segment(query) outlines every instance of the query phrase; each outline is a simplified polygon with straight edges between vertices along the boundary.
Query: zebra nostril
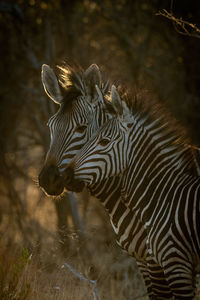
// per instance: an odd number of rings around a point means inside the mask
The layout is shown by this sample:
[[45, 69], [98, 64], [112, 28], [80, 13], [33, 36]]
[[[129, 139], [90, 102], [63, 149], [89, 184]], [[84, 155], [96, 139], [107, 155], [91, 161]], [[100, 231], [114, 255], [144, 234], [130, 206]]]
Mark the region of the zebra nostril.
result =
[[59, 177], [60, 176], [56, 173], [58, 172], [52, 172], [50, 175], [50, 181], [52, 185], [53, 183], [58, 181]]

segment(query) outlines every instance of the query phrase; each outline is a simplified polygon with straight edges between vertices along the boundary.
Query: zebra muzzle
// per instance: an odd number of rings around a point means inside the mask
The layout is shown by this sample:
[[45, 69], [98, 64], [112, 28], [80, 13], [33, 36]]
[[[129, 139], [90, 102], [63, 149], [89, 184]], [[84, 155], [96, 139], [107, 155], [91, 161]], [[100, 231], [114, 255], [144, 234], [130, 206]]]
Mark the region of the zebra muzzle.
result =
[[75, 179], [74, 175], [74, 171], [73, 167], [69, 165], [65, 170], [62, 175], [63, 176], [63, 180], [65, 188], [70, 191], [73, 191], [78, 193], [82, 191], [85, 185], [84, 182], [77, 179]]
[[63, 179], [59, 172], [58, 168], [56, 166], [52, 165], [50, 166], [45, 166], [41, 171], [38, 177], [40, 187], [42, 187], [45, 192], [49, 195], [51, 195], [55, 196], [59, 195], [63, 192], [64, 188]]

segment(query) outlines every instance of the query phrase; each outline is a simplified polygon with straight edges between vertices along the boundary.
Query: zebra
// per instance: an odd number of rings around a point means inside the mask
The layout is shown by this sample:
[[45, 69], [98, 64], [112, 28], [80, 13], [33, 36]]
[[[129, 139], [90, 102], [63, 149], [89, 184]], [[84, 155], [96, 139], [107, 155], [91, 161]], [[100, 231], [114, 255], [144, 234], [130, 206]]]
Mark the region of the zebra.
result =
[[[48, 194], [57, 195], [63, 191], [64, 183], [62, 173], [70, 160], [76, 153], [86, 142], [89, 138], [107, 119], [111, 118], [112, 108], [109, 101], [106, 101], [98, 88], [96, 90], [94, 85], [100, 85], [104, 94], [108, 89], [108, 84], [102, 84], [100, 71], [96, 65], [91, 65], [85, 72], [67, 67], [61, 67], [61, 74], [58, 81], [52, 69], [48, 65], [43, 65], [42, 70], [42, 81], [47, 95], [56, 103], [60, 105], [58, 112], [49, 120], [48, 124], [50, 128], [51, 138], [50, 148], [47, 154], [44, 166], [39, 176], [39, 184]], [[143, 258], [146, 257], [145, 242], [145, 232], [137, 220], [137, 235], [140, 234], [141, 246], [131, 250], [129, 248], [129, 253], [137, 258], [138, 265], [143, 274], [146, 285], [149, 291], [151, 283], [149, 277], [149, 268]], [[121, 188], [121, 179], [117, 177], [104, 182], [105, 190], [109, 191], [108, 187], [114, 190], [108, 196], [100, 193], [95, 194], [106, 201], [107, 198], [116, 199]], [[153, 265], [153, 270], [158, 272], [158, 266]], [[198, 172], [198, 166], [194, 165], [194, 172]], [[195, 149], [191, 148], [195, 154], [194, 157], [197, 157]]]
[[[141, 105], [136, 105], [128, 95], [120, 95], [113, 85], [112, 90], [112, 101], [115, 112], [112, 118], [107, 121], [76, 154], [64, 172], [65, 186], [70, 190], [76, 191], [77, 186], [85, 184], [90, 191], [96, 195], [100, 193], [102, 186], [104, 191], [104, 182], [116, 175], [121, 176], [123, 182], [120, 193], [115, 202], [110, 195], [104, 202], [104, 206], [109, 212], [117, 236], [118, 244], [129, 252], [132, 246], [133, 234], [137, 234], [141, 223], [145, 240], [145, 256], [146, 264], [152, 266], [150, 278], [157, 290], [150, 290], [149, 295], [150, 299], [164, 299], [168, 298], [179, 299], [193, 299], [195, 293], [194, 288], [194, 274], [199, 271], [200, 261], [200, 178], [191, 173], [192, 162], [190, 149], [182, 133], [177, 134], [176, 123], [171, 119], [167, 119], [161, 109], [156, 107], [157, 112], [153, 112], [153, 107], [141, 109]], [[141, 245], [140, 233], [135, 240], [134, 248]], [[164, 271], [159, 285], [160, 269]], [[162, 281], [167, 282], [168, 288], [162, 286]], [[108, 195], [113, 193], [109, 189]]]

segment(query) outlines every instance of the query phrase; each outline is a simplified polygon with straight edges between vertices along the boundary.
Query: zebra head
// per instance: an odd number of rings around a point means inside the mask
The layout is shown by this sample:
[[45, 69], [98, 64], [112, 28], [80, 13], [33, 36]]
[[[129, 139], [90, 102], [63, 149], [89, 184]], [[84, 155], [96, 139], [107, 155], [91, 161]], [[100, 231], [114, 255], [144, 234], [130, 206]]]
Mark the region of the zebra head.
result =
[[44, 166], [39, 175], [39, 184], [45, 191], [48, 195], [57, 195], [61, 194], [64, 188], [64, 184], [62, 174], [63, 171], [79, 149], [86, 143], [94, 132], [107, 120], [109, 116], [104, 108], [104, 101], [109, 102], [103, 98], [103, 94], [107, 92], [108, 84], [102, 84], [101, 75], [98, 67], [93, 64], [85, 72], [81, 71], [76, 71], [68, 67], [59, 67], [61, 73], [58, 80], [53, 70], [49, 66], [45, 65], [42, 66], [42, 82], [46, 93], [59, 107], [58, 112], [49, 119], [48, 123], [51, 138], [50, 145], [46, 158]]
[[133, 129], [134, 121], [133, 115], [124, 101], [121, 100], [115, 86], [112, 86], [112, 101], [114, 112], [113, 117], [106, 122], [91, 138], [76, 155], [66, 169], [64, 173], [64, 179], [67, 189], [78, 192], [79, 186], [84, 182], [89, 186], [101, 182], [110, 177], [123, 173], [128, 166], [129, 156], [129, 132]]

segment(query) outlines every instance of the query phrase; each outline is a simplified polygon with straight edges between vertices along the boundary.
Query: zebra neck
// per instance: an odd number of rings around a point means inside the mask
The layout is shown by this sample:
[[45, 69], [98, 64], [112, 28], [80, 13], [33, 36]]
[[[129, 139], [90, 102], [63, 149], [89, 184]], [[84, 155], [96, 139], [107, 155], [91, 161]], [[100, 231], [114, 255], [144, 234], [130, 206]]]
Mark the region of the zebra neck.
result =
[[130, 212], [130, 209], [123, 203], [121, 195], [121, 191], [123, 183], [123, 176], [121, 175], [122, 176], [117, 176], [111, 177], [108, 179], [104, 181], [99, 184], [91, 185], [89, 188], [91, 194], [100, 201], [105, 208], [108, 213], [113, 227], [116, 233], [118, 234], [117, 229], [119, 226], [119, 220], [121, 216]]
[[155, 196], [155, 191], [159, 189], [162, 190], [167, 181], [167, 188], [169, 188], [171, 183], [179, 180], [181, 176], [186, 175], [187, 176], [192, 165], [193, 160], [192, 157], [191, 152], [187, 146], [180, 142], [176, 135], [174, 135], [166, 130], [166, 125], [161, 126], [161, 124], [157, 121], [150, 123], [144, 119], [137, 122], [137, 125], [130, 131], [128, 150], [129, 155], [128, 162], [128, 167], [123, 177], [123, 184], [121, 194], [123, 202], [138, 214], [138, 210], [143, 210], [145, 206], [152, 207], [149, 211], [151, 214], [151, 209], [156, 206], [157, 200]]
[[158, 204], [161, 198], [160, 195], [163, 194], [167, 195], [169, 206], [173, 191], [172, 192], [171, 186], [176, 186], [178, 182], [186, 182], [188, 179], [193, 178], [188, 171], [191, 162], [187, 150], [177, 151], [176, 147], [171, 146], [167, 147], [163, 150], [156, 147], [151, 147], [150, 142], [144, 151], [142, 147], [142, 152], [133, 148], [131, 157], [129, 167], [124, 174], [123, 181], [123, 185], [121, 191], [121, 197], [123, 202], [137, 215], [141, 222], [141, 223], [145, 225], [155, 212], [155, 208], [160, 204]]
[[96, 197], [102, 204], [108, 212], [109, 214], [112, 213], [113, 209], [113, 208], [120, 197], [120, 192], [122, 187], [123, 181], [121, 180], [123, 180], [122, 176], [113, 176], [99, 183], [95, 184], [89, 186], [89, 190], [92, 196]]

